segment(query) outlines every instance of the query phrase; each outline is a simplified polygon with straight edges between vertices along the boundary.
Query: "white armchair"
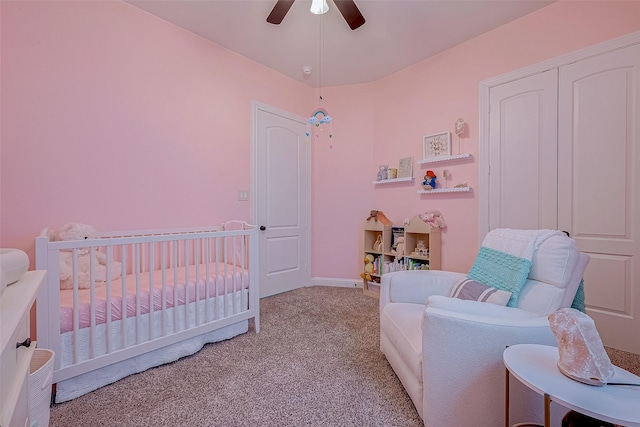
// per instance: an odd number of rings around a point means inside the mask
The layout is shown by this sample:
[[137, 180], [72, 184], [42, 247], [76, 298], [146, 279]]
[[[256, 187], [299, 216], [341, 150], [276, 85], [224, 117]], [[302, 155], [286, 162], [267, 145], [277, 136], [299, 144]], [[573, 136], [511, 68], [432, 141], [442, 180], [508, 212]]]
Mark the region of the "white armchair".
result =
[[[530, 271], [515, 308], [448, 297], [455, 283], [465, 278], [465, 274], [443, 271], [405, 271], [382, 275], [380, 301], [380, 347], [408, 393], [426, 426], [440, 427], [455, 426], [496, 427], [505, 425], [505, 368], [502, 361], [502, 354], [506, 346], [522, 343], [558, 344], [550, 329], [547, 316], [558, 309], [571, 305], [590, 257], [577, 250], [574, 240], [562, 235], [554, 235], [541, 243], [533, 255]], [[511, 381], [510, 423], [542, 421], [542, 399], [523, 387], [516, 381]], [[561, 418], [560, 408], [555, 408], [554, 418]]]

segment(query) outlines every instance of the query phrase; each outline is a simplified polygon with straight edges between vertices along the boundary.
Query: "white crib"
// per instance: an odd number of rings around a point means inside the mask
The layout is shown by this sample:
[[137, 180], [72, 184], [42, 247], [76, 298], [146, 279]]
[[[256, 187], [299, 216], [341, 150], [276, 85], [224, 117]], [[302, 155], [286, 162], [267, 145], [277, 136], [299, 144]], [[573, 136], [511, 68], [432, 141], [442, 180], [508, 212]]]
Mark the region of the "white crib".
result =
[[[36, 269], [48, 271], [47, 283], [37, 298], [37, 346], [55, 351], [53, 382], [56, 386], [55, 403], [70, 400], [125, 377], [197, 352], [207, 343], [228, 339], [249, 330], [249, 321], [253, 322], [255, 333], [259, 332], [259, 305], [257, 245], [257, 229], [241, 221], [231, 221], [220, 227], [101, 233], [97, 239], [66, 241], [52, 241], [50, 231], [44, 230], [36, 240]], [[82, 254], [106, 254], [106, 281], [97, 281], [97, 264], [91, 263], [89, 289], [79, 289], [78, 257]], [[60, 290], [59, 251], [67, 251], [73, 261], [73, 289]]]

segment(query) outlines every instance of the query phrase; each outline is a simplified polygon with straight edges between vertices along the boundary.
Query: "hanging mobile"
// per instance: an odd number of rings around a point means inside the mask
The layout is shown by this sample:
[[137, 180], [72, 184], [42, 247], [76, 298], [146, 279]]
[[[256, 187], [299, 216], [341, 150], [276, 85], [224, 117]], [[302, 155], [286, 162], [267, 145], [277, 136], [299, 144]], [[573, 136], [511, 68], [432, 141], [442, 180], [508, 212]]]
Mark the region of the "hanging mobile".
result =
[[[311, 138], [311, 134], [314, 134], [316, 141], [319, 141], [320, 132], [323, 130], [322, 125], [327, 124], [330, 126], [329, 133], [330, 149], [333, 148], [333, 136], [331, 124], [332, 118], [328, 113], [326, 109], [321, 106], [323, 98], [322, 95], [322, 55], [324, 43], [324, 32], [322, 15], [321, 14], [320, 25], [320, 35], [319, 39], [320, 43], [319, 50], [319, 63], [318, 86], [319, 98], [318, 107], [307, 120], [307, 124], [311, 126], [315, 126], [315, 131], [312, 127], [306, 131], [307, 141]], [[310, 66], [303, 70], [307, 74], [311, 73]]]

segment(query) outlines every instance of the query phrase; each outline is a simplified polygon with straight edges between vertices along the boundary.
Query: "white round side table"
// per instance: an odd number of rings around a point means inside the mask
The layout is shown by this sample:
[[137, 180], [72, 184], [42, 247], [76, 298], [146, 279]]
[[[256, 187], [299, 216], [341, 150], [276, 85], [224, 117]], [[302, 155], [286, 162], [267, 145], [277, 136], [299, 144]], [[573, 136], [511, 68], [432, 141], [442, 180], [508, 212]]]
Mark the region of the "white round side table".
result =
[[[533, 344], [518, 344], [506, 348], [503, 354], [503, 360], [507, 370], [506, 375], [506, 421], [504, 425], [509, 426], [509, 416], [508, 389], [509, 373], [526, 386], [544, 397], [544, 411], [545, 427], [550, 427], [550, 415], [549, 410], [550, 402], [554, 401], [568, 408], [600, 420], [628, 427], [640, 427], [640, 386], [621, 386], [617, 385], [591, 386], [571, 379], [562, 374], [557, 367], [559, 357], [557, 347]], [[615, 383], [625, 383], [640, 384], [640, 377], [614, 366], [615, 376], [608, 382]]]

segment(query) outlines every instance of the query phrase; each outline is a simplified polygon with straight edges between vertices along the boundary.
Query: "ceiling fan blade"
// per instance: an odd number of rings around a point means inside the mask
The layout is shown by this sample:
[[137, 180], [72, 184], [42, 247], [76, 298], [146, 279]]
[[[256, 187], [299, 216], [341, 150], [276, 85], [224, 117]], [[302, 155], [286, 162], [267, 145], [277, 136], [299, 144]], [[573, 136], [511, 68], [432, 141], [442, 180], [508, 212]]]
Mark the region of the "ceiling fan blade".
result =
[[269, 23], [277, 25], [280, 24], [293, 4], [294, 0], [278, 0], [274, 7], [269, 15], [266, 20]]
[[365, 23], [365, 19], [354, 2], [353, 0], [334, 0], [334, 2], [340, 12], [352, 30], [357, 29]]

